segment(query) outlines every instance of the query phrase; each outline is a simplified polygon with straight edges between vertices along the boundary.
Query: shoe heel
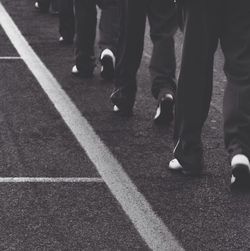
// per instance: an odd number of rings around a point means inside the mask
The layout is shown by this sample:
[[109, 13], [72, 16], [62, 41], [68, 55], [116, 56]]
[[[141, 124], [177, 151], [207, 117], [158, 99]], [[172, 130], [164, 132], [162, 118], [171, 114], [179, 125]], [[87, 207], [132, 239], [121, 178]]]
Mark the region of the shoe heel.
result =
[[243, 164], [238, 164], [234, 166], [232, 170], [232, 177], [234, 177], [234, 181], [231, 185], [234, 189], [234, 187], [241, 188], [250, 188], [250, 171], [248, 166]]
[[101, 62], [102, 68], [101, 73], [101, 77], [104, 79], [108, 80], [112, 80], [114, 77], [114, 68], [112, 58], [109, 56], [105, 56], [100, 60]]

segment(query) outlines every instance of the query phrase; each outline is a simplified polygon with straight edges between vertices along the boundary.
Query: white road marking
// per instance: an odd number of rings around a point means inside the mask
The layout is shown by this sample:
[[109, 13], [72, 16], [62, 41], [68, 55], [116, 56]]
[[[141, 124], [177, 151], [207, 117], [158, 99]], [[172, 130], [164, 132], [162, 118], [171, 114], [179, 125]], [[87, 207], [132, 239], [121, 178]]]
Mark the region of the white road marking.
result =
[[84, 178], [76, 177], [33, 177], [0, 177], [0, 183], [100, 183], [104, 182], [102, 178], [88, 178], [82, 177]]
[[125, 172], [119, 162], [116, 160], [108, 149], [96, 134], [93, 129], [61, 87], [54, 77], [41, 61], [22, 35], [0, 2], [0, 23], [14, 46], [32, 73], [36, 78], [74, 135], [90, 159], [96, 167], [99, 173], [110, 190], [134, 225], [138, 232], [144, 240], [147, 245], [153, 250], [167, 251], [168, 250], [184, 250], [160, 218], [155, 214], [150, 205]]
[[15, 56], [2, 56], [1, 55], [0, 60], [12, 60], [23, 59], [21, 57]]
[[151, 59], [151, 55], [147, 52], [145, 52], [143, 53], [144, 57], [145, 57], [149, 59]]
[[211, 104], [212, 107], [216, 109], [214, 110], [216, 110], [220, 113], [222, 114], [223, 113], [222, 108], [222, 107], [215, 102], [212, 101]]

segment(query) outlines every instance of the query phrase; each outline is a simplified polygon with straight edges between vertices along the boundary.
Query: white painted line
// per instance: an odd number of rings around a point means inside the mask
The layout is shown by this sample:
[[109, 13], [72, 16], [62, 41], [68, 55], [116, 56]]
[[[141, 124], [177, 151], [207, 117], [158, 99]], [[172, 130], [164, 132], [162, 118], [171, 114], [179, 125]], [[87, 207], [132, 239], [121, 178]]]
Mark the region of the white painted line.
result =
[[0, 177], [0, 183], [100, 183], [104, 182], [102, 178], [88, 178], [82, 177], [84, 178], [74, 177], [31, 177]]
[[0, 56], [0, 60], [14, 60], [23, 59], [19, 56], [20, 57], [17, 56], [2, 56], [1, 58]]
[[119, 162], [113, 156], [108, 149], [96, 134], [90, 125], [60, 86], [58, 82], [45, 66], [24, 38], [0, 2], [0, 23], [11, 41], [20, 55], [24, 60], [30, 70], [36, 78], [72, 132], [95, 166], [112, 193], [124, 210], [147, 245], [153, 250], [167, 251], [168, 250], [184, 250], [160, 218], [155, 214], [150, 205], [136, 187], [125, 172]]
[[145, 57], [149, 59], [151, 59], [151, 55], [147, 52], [145, 52], [143, 53], [144, 57]]
[[211, 106], [215, 108], [218, 112], [222, 114], [223, 113], [222, 108], [220, 105], [215, 102], [212, 101], [211, 104]]

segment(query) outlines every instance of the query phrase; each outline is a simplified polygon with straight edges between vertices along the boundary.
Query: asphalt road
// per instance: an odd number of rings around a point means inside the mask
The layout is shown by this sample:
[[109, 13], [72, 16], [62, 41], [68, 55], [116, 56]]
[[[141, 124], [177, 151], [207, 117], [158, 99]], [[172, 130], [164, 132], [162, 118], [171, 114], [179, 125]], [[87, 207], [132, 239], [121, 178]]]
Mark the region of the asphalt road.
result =
[[[173, 125], [167, 128], [155, 126], [152, 121], [156, 104], [151, 95], [148, 68], [151, 44], [147, 34], [145, 38], [145, 50], [138, 76], [138, 92], [133, 117], [128, 119], [114, 115], [109, 99], [113, 83], [104, 81], [99, 76], [100, 66], [96, 69], [94, 78], [85, 80], [74, 78], [70, 72], [74, 62], [73, 47], [61, 47], [58, 43], [58, 21], [56, 16], [38, 13], [34, 8], [32, 0], [13, 1], [1, 0], [3, 4], [25, 38], [48, 69], [53, 74], [60, 85], [109, 150], [113, 157], [117, 159], [141, 195], [145, 197], [151, 208], [175, 238], [177, 243], [185, 250], [250, 250], [250, 192], [233, 192], [229, 189], [230, 173], [227, 155], [224, 150], [222, 132], [222, 100], [225, 83], [225, 77], [222, 71], [223, 58], [219, 48], [215, 59], [213, 99], [208, 120], [204, 128], [203, 134], [206, 166], [201, 178], [188, 178], [176, 175], [167, 170], [168, 162], [172, 159], [173, 141]], [[0, 182], [0, 250], [150, 250], [149, 245], [138, 229], [121, 202], [102, 178], [86, 149], [82, 147], [50, 99], [18, 53], [0, 26], [0, 149], [0, 179], [6, 177], [64, 177], [84, 177], [93, 178], [92, 182], [36, 182], [30, 183]], [[176, 40], [177, 61], [179, 66], [181, 50], [181, 34], [177, 33]]]

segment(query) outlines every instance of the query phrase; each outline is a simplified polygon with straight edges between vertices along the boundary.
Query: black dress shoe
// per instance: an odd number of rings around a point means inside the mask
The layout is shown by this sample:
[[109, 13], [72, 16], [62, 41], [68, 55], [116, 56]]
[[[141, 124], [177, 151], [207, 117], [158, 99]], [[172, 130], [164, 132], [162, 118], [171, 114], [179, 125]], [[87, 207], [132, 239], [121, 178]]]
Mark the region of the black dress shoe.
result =
[[34, 7], [37, 9], [39, 9], [39, 3], [37, 2], [35, 2]]
[[201, 175], [202, 169], [203, 164], [202, 164], [197, 168], [189, 168], [185, 166], [185, 167], [181, 165], [179, 161], [175, 158], [169, 162], [169, 164], [168, 168], [172, 171], [179, 172], [186, 176], [197, 177]]
[[154, 119], [154, 123], [158, 125], [162, 125], [169, 124], [171, 123], [174, 117], [173, 106], [174, 108], [174, 99], [172, 94], [166, 93], [160, 97], [159, 98], [158, 104], [156, 112]]
[[67, 39], [61, 36], [60, 38], [59, 36], [59, 40], [58, 40], [61, 45], [72, 45], [73, 43], [73, 39]]
[[100, 73], [102, 78], [106, 80], [112, 80], [114, 77], [115, 63], [115, 59], [114, 55], [112, 51], [108, 49], [104, 49], [106, 50], [103, 50], [100, 56], [101, 69], [101, 73]]
[[231, 189], [250, 189], [250, 164], [248, 159], [245, 155], [241, 154], [240, 154], [233, 156], [231, 163], [231, 169], [232, 173], [231, 178]]
[[84, 71], [78, 71], [77, 67], [75, 66], [77, 65], [74, 65], [71, 72], [72, 74], [73, 75], [80, 78], [89, 78], [93, 77], [93, 69], [88, 70]]
[[133, 93], [127, 94], [120, 89], [115, 89], [111, 95], [110, 98], [114, 106], [113, 111], [121, 115], [127, 116], [131, 116], [133, 113], [133, 108], [135, 100], [135, 93]]
[[34, 5], [35, 9], [36, 9], [43, 13], [47, 13], [49, 10], [49, 3], [48, 1], [44, 2], [44, 3], [40, 1], [36, 1]]

